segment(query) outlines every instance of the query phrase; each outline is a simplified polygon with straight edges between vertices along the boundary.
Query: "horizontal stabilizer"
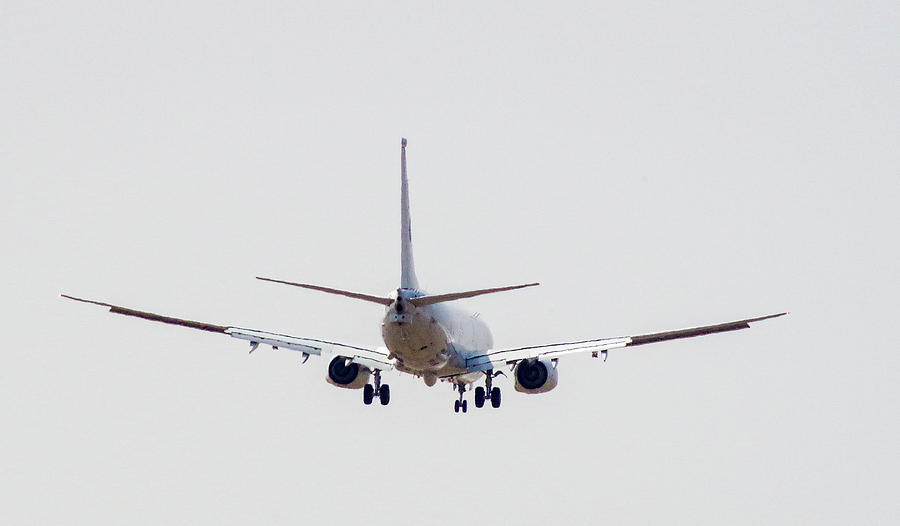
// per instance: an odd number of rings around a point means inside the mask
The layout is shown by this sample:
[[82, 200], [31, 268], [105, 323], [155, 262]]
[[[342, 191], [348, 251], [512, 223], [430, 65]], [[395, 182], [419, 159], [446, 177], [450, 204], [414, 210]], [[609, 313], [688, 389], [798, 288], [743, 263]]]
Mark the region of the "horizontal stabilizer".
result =
[[387, 306], [393, 302], [392, 298], [387, 298], [374, 296], [358, 293], [337, 289], [313, 285], [285, 281], [262, 277], [256, 277], [260, 280], [289, 285], [348, 297], [365, 301], [381, 304]]
[[415, 306], [420, 307], [437, 303], [472, 297], [480, 295], [512, 290], [535, 286], [539, 285], [539, 283], [530, 283], [521, 285], [483, 289], [469, 291], [435, 295], [423, 296], [409, 299], [409, 302]]

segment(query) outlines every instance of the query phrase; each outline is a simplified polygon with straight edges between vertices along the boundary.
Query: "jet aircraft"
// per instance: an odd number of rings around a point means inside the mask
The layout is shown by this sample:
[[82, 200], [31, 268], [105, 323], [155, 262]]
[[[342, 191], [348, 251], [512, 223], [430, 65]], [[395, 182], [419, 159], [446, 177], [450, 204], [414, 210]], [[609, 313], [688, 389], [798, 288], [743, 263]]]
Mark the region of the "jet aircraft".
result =
[[399, 287], [388, 295], [379, 296], [290, 281], [261, 277], [257, 279], [351, 298], [382, 305], [385, 310], [381, 325], [384, 347], [366, 348], [329, 341], [171, 317], [63, 294], [64, 298], [106, 307], [113, 313], [222, 334], [249, 342], [251, 353], [260, 345], [300, 352], [304, 363], [311, 356], [331, 356], [325, 379], [332, 385], [347, 389], [361, 389], [364, 403], [369, 406], [377, 398], [381, 405], [388, 405], [391, 395], [390, 386], [382, 381], [382, 372], [396, 371], [421, 378], [428, 387], [439, 381], [452, 383], [459, 394], [453, 405], [456, 412], [467, 412], [468, 404], [464, 394], [480, 381], [484, 383], [474, 388], [474, 405], [480, 409], [487, 401], [494, 409], [501, 406], [501, 389], [493, 384], [494, 377], [510, 370], [516, 391], [529, 394], [546, 393], [558, 385], [558, 359], [575, 353], [589, 353], [594, 357], [605, 356], [609, 350], [749, 328], [751, 323], [783, 316], [786, 312], [705, 326], [646, 334], [565, 342], [505, 349], [494, 349], [492, 335], [488, 327], [478, 316], [455, 307], [452, 302], [460, 299], [535, 286], [535, 283], [439, 294], [430, 294], [420, 288], [413, 262], [406, 155], [407, 140], [401, 139], [401, 271]]

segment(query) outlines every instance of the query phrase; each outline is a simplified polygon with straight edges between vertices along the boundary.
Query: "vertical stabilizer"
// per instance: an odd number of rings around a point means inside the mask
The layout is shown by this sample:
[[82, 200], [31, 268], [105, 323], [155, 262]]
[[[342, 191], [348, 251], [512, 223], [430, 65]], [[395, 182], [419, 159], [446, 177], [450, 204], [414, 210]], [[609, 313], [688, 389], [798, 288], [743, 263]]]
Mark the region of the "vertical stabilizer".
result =
[[410, 220], [408, 186], [406, 160], [406, 150], [407, 140], [403, 138], [401, 144], [401, 284], [401, 288], [412, 289], [418, 289], [418, 282], [415, 271], [413, 259], [412, 248], [411, 222]]

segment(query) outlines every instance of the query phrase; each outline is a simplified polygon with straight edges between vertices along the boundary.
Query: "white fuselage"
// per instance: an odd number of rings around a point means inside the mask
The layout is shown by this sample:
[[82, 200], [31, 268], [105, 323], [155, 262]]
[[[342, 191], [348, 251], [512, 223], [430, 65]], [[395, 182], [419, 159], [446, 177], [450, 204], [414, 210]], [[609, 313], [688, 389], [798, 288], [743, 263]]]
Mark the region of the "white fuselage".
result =
[[396, 300], [387, 307], [382, 326], [383, 340], [395, 361], [398, 370], [423, 377], [428, 385], [432, 385], [438, 379], [452, 377], [453, 382], [470, 383], [478, 379], [483, 373], [479, 372], [466, 374], [466, 357], [492, 349], [493, 343], [492, 335], [486, 324], [476, 316], [441, 302], [416, 308], [408, 299], [426, 295], [422, 292], [409, 289], [400, 289], [392, 296]]

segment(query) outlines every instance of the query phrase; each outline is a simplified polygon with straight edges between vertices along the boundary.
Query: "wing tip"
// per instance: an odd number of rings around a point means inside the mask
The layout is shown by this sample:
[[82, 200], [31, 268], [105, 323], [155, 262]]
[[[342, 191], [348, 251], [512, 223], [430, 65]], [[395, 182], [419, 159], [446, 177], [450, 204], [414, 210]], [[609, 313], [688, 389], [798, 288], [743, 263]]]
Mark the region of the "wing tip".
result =
[[302, 284], [280, 280], [272, 278], [264, 277], [260, 276], [256, 276], [255, 279], [268, 282], [282, 284], [297, 286], [302, 286]]
[[771, 319], [788, 315], [791, 313], [788, 311], [784, 311], [786, 312], [777, 313], [746, 320], [748, 324], [749, 323]]
[[111, 307], [111, 305], [106, 303], [101, 302], [77, 297], [62, 293], [58, 294], [62, 298], [68, 299], [80, 302], [92, 304], [101, 306], [106, 307]]

